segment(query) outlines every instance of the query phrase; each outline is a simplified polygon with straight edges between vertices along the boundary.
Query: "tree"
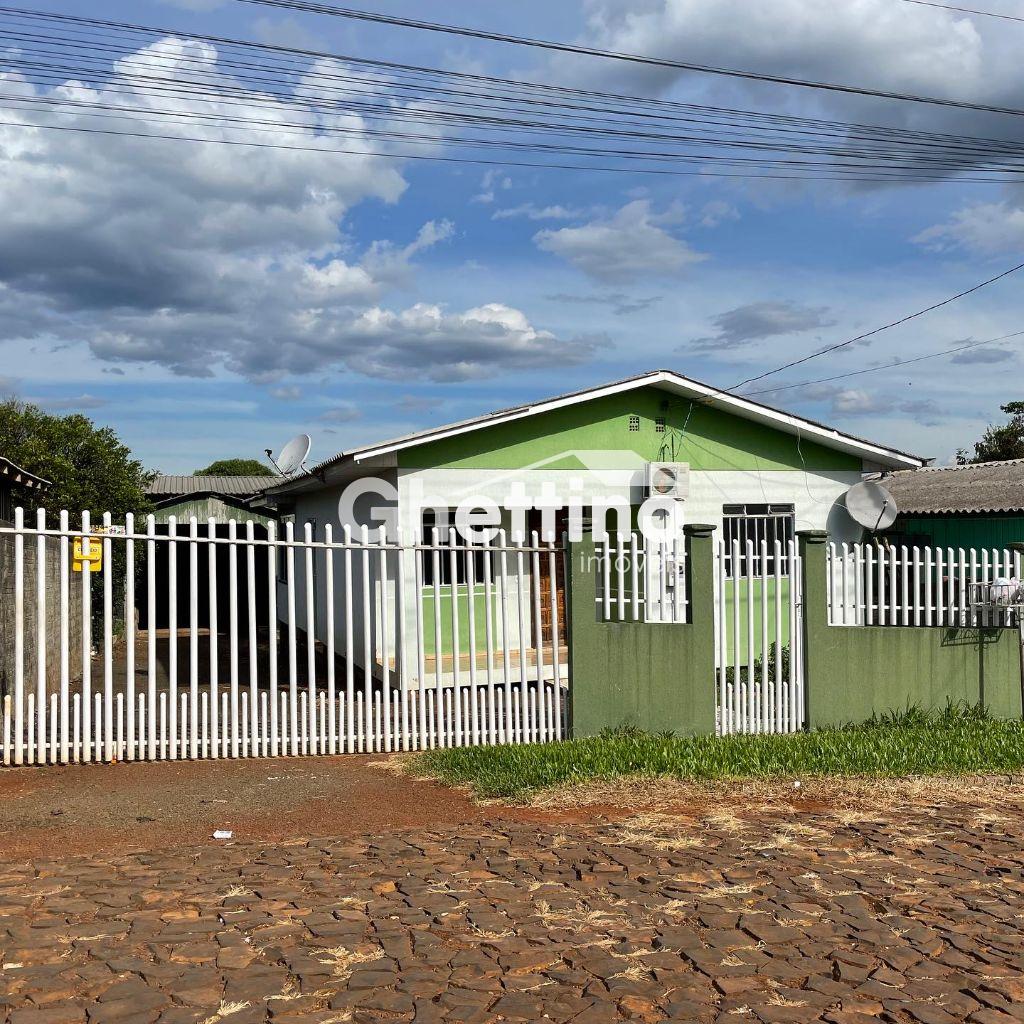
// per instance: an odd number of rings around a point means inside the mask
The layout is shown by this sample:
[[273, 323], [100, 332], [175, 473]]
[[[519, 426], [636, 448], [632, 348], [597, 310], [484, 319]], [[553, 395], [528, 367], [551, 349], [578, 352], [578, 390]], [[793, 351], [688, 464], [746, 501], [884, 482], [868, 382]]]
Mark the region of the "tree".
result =
[[128, 512], [144, 512], [150, 507], [144, 490], [154, 474], [147, 472], [111, 427], [98, 427], [81, 413], [62, 416], [48, 414], [38, 407], [15, 399], [0, 402], [0, 453], [22, 468], [51, 482], [51, 487], [39, 496], [27, 491], [22, 502], [29, 511], [41, 506], [53, 512], [62, 509], [70, 510], [73, 520], [83, 510], [89, 510], [94, 519], [108, 511], [117, 518]]
[[255, 476], [270, 476], [275, 475], [271, 469], [256, 459], [231, 458], [215, 461], [205, 468], [196, 470], [194, 475]]
[[1009, 421], [1002, 425], [988, 425], [981, 440], [974, 444], [975, 456], [964, 462], [981, 463], [1024, 458], [1024, 401], [1013, 401], [1001, 406], [1001, 411], [1010, 417]]

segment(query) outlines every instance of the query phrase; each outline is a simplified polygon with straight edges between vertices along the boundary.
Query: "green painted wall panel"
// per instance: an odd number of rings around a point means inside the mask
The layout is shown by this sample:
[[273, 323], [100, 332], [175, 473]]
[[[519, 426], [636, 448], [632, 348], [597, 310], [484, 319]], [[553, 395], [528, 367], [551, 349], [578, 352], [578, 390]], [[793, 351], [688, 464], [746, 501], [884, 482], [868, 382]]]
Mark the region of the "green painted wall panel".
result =
[[1024, 541], [1024, 516], [1015, 515], [1001, 516], [900, 516], [897, 522], [897, 529], [906, 534], [927, 536], [932, 544], [943, 547], [984, 548], [1004, 547], [1012, 543]]
[[[425, 656], [432, 657], [436, 652], [435, 605], [435, 593], [432, 587], [424, 587], [422, 593], [422, 614]], [[445, 655], [453, 653], [452, 636], [453, 629], [451, 592], [449, 586], [442, 586], [439, 603], [441, 626], [441, 652]], [[462, 654], [469, 650], [469, 607], [468, 586], [462, 585], [457, 587], [457, 602], [459, 649]], [[473, 605], [477, 651], [484, 649], [487, 608], [483, 585], [478, 585], [474, 588]], [[492, 587], [492, 600], [491, 605], [492, 623], [499, 622], [500, 616], [497, 589]]]
[[[400, 468], [467, 468], [514, 469], [541, 463], [540, 469], [580, 469], [585, 467], [571, 453], [574, 449], [624, 452], [623, 468], [633, 468], [638, 461], [683, 461], [696, 470], [779, 470], [860, 471], [861, 459], [805, 439], [799, 445], [796, 437], [707, 406], [689, 402], [653, 386], [630, 392], [601, 398], [411, 448], [399, 453]], [[640, 417], [640, 430], [633, 432], [628, 429], [631, 414]], [[665, 432], [656, 430], [656, 418], [666, 418]]]
[[809, 724], [813, 727], [863, 721], [875, 714], [915, 705], [938, 710], [951, 701], [984, 702], [997, 717], [1020, 718], [1022, 713], [1019, 641], [1017, 629], [959, 629], [936, 627], [857, 627], [829, 626], [827, 619], [826, 588], [826, 546], [822, 537], [801, 537], [804, 570], [805, 670]]
[[593, 736], [605, 728], [631, 726], [654, 732], [669, 731], [679, 734], [713, 733], [715, 729], [715, 691], [712, 547], [710, 536], [689, 536], [688, 561], [692, 594], [707, 596], [692, 603], [690, 624], [648, 624], [641, 622], [602, 622], [597, 616], [597, 581], [592, 539], [572, 545], [570, 564], [570, 705], [573, 736]]

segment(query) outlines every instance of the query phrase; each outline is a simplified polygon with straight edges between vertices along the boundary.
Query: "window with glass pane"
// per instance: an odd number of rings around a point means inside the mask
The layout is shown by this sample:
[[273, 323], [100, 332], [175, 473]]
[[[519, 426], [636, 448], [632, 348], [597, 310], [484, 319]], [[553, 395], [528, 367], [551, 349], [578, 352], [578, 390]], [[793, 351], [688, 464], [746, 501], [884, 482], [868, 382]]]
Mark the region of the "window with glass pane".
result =
[[[437, 556], [439, 572], [438, 584], [451, 585], [451, 553], [449, 528], [455, 525], [454, 509], [424, 509], [422, 519], [422, 539], [425, 544], [433, 544], [434, 529], [437, 528], [438, 544], [441, 549]], [[465, 538], [456, 530], [455, 535], [455, 546], [458, 552], [456, 559], [456, 584], [465, 584], [467, 580], [467, 556], [465, 552], [467, 545]], [[434, 585], [434, 552], [426, 549], [422, 554], [423, 584], [430, 587]], [[484, 561], [486, 554], [485, 550], [474, 547], [472, 557], [475, 582], [482, 583], [484, 579]]]
[[[789, 575], [789, 542], [795, 537], [795, 507], [791, 504], [731, 504], [723, 506], [723, 518], [725, 549], [725, 569], [727, 577], [773, 575], [778, 571], [782, 575]], [[733, 565], [734, 547], [737, 542], [739, 547], [739, 565]], [[776, 540], [780, 546], [779, 566], [776, 566], [775, 550]], [[762, 555], [762, 543], [768, 548], [766, 554]], [[748, 557], [747, 545], [749, 540], [752, 550]]]

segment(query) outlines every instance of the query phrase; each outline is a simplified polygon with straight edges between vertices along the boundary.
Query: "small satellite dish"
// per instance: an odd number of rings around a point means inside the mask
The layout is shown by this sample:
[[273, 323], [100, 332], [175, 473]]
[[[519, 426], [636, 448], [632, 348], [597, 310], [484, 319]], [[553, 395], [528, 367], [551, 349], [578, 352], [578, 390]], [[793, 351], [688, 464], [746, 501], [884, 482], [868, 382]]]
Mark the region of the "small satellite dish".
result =
[[864, 481], [849, 488], [845, 496], [846, 507], [849, 514], [857, 523], [872, 531], [887, 529], [894, 523], [898, 513], [896, 501], [889, 491], [879, 483], [874, 481]]
[[268, 448], [267, 455], [270, 460], [282, 475], [288, 476], [300, 469], [308, 456], [311, 449], [311, 437], [307, 434], [301, 434], [288, 442], [275, 458]]

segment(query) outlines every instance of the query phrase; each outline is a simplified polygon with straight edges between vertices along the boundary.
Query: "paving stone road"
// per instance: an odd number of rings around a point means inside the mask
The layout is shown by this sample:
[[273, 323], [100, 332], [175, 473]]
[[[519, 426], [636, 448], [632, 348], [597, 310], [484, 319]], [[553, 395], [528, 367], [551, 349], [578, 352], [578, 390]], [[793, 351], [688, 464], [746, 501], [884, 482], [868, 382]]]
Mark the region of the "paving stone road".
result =
[[46, 860], [0, 867], [0, 1013], [12, 1024], [250, 1022], [505, 1021], [725, 1021], [942, 1024], [962, 1019], [984, 1024], [1024, 1019], [1024, 822], [1015, 814], [963, 810], [933, 813], [738, 816], [712, 812], [698, 824], [662, 815], [639, 816], [613, 824], [532, 825], [498, 821], [484, 826], [272, 844], [243, 844]]

